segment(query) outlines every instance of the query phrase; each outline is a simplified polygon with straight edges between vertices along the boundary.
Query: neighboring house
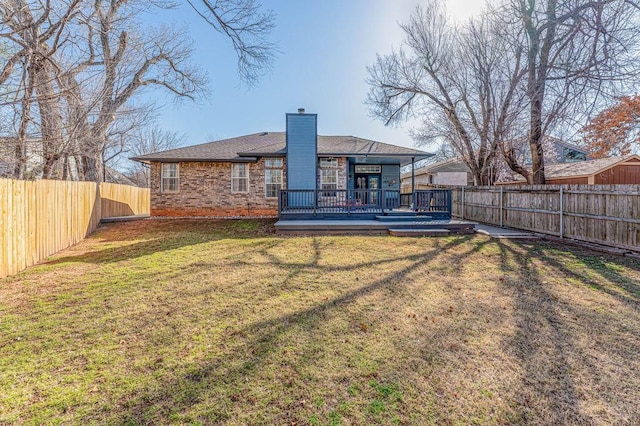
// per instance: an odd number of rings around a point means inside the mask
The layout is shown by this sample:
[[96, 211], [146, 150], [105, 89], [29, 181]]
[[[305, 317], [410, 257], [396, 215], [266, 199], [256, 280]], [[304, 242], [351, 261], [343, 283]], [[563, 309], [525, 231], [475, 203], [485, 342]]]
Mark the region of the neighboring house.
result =
[[[573, 163], [551, 164], [545, 167], [546, 184], [640, 184], [640, 156], [636, 155], [631, 155], [624, 157], [615, 157], [591, 160]], [[525, 183], [524, 177], [519, 176], [512, 181], [500, 182], [496, 184], [500, 185], [523, 184]]]
[[[545, 169], [550, 166], [570, 163], [583, 162], [589, 160], [589, 153], [586, 149], [553, 137], [545, 136], [542, 141]], [[497, 163], [495, 184], [499, 185], [505, 182], [524, 181], [524, 178], [511, 170], [505, 161], [502, 159]], [[532, 164], [530, 147], [523, 137], [516, 146], [516, 157], [519, 163], [526, 168], [531, 169]]]
[[585, 161], [589, 160], [589, 151], [584, 148], [578, 146], [558, 139], [552, 138], [552, 143], [555, 153], [555, 158], [544, 158], [549, 164], [562, 163], [571, 163]]
[[[585, 161], [589, 159], [589, 153], [586, 149], [554, 137], [546, 136], [542, 140], [545, 164], [571, 163], [574, 162]], [[516, 143], [516, 157], [520, 163], [529, 167], [532, 163], [530, 148], [525, 138]]]
[[[363, 205], [379, 202], [375, 197], [392, 196], [399, 198], [400, 182], [400, 168], [433, 155], [425, 152], [350, 136], [317, 136], [317, 115], [300, 111], [296, 114], [286, 114], [286, 132], [264, 132], [140, 156], [132, 159], [151, 165], [151, 216], [210, 216], [227, 217], [274, 216], [278, 214], [280, 190], [287, 189], [290, 204], [294, 193], [317, 195], [318, 199], [297, 200], [303, 204], [317, 205], [325, 199], [335, 203], [346, 202]], [[349, 197], [340, 201], [341, 196]]]
[[[468, 166], [458, 159], [453, 158], [443, 161], [426, 165], [415, 170], [414, 182], [416, 186], [435, 185], [464, 186], [473, 185], [473, 177]], [[407, 172], [402, 174], [402, 192], [407, 193], [412, 192], [411, 183], [412, 185], [412, 172]]]

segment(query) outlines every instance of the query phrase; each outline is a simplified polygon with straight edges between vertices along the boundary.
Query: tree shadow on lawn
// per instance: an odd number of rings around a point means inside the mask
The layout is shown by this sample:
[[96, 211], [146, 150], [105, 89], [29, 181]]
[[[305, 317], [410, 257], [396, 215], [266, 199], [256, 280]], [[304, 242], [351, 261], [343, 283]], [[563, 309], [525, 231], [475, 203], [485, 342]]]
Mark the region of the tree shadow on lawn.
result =
[[[628, 303], [640, 306], [640, 278], [634, 278], [627, 276], [621, 274], [609, 265], [601, 260], [604, 258], [595, 254], [580, 253], [582, 254], [577, 260], [582, 266], [583, 273], [578, 272], [568, 267], [544, 251], [540, 252], [540, 258], [580, 282], [609, 295], [619, 300], [624, 303]], [[625, 258], [619, 258], [628, 268], [633, 270], [637, 273], [637, 277], [640, 277], [640, 263], [633, 261], [629, 261]], [[590, 275], [597, 275], [610, 283], [610, 286], [604, 286], [600, 284]]]
[[[228, 220], [208, 219], [192, 220], [183, 219], [179, 220], [149, 220], [138, 222], [128, 222], [103, 225], [83, 243], [99, 247], [95, 250], [90, 250], [74, 255], [53, 255], [51, 260], [41, 263], [47, 265], [53, 265], [78, 262], [83, 263], [104, 264], [125, 261], [164, 252], [226, 239], [242, 240], [271, 237], [275, 229], [273, 228], [274, 220]], [[108, 247], [114, 244], [120, 244], [115, 247]], [[134, 243], [127, 244], [130, 240]]]
[[[616, 325], [608, 321], [599, 320], [606, 331], [596, 329], [593, 315], [570, 299], [566, 303], [553, 293], [554, 287], [547, 282], [554, 276], [541, 276], [538, 268], [532, 260], [537, 259], [566, 276], [574, 278], [613, 297], [637, 311], [638, 303], [635, 297], [627, 297], [601, 285], [584, 273], [579, 273], [565, 265], [556, 258], [548, 254], [549, 246], [523, 243], [508, 243], [498, 240], [501, 253], [502, 269], [515, 279], [502, 281], [503, 289], [513, 297], [517, 329], [516, 334], [504, 340], [505, 351], [513, 352], [521, 361], [523, 368], [522, 380], [523, 386], [519, 388], [516, 400], [519, 407], [517, 421], [524, 423], [555, 424], [592, 424], [594, 411], [584, 412], [584, 399], [589, 397], [600, 401], [602, 419], [610, 415], [612, 420], [639, 415], [632, 400], [624, 400], [628, 395], [606, 395], [607, 380], [614, 383], [618, 377], [606, 377], [610, 373], [606, 367], [601, 365], [585, 345], [585, 337], [596, 331], [596, 337], [611, 343], [615, 342]], [[625, 281], [620, 275], [611, 270], [605, 275], [600, 270], [603, 265], [584, 265], [609, 280], [620, 283]], [[603, 356], [614, 358], [619, 357], [612, 347], [605, 344], [597, 348]], [[596, 391], [599, 386], [605, 390], [604, 396]], [[587, 318], [592, 319], [588, 324], [579, 323]]]
[[[436, 243], [436, 247], [422, 254], [388, 258], [388, 262], [410, 262], [406, 266], [396, 269], [367, 285], [349, 290], [338, 296], [325, 301], [316, 301], [312, 306], [287, 314], [261, 321], [230, 331], [230, 335], [224, 337], [226, 350], [223, 355], [215, 355], [203, 365], [195, 363], [188, 373], [164, 383], [148, 393], [137, 391], [124, 403], [125, 413], [115, 419], [117, 423], [145, 423], [188, 411], [192, 406], [207, 404], [207, 411], [205, 422], [218, 422], [229, 421], [238, 415], [235, 405], [240, 402], [251, 405], [273, 404], [270, 408], [264, 407], [273, 417], [254, 421], [279, 423], [290, 422], [308, 422], [307, 418], [299, 418], [304, 409], [298, 405], [299, 401], [278, 400], [277, 393], [270, 402], [252, 395], [251, 378], [261, 369], [274, 367], [270, 365], [278, 362], [278, 353], [283, 350], [296, 351], [288, 356], [298, 360], [293, 363], [290, 358], [274, 373], [279, 386], [284, 382], [285, 397], [288, 386], [297, 388], [292, 393], [299, 392], [309, 398], [314, 378], [305, 376], [298, 370], [308, 364], [315, 362], [324, 350], [322, 341], [326, 336], [321, 336], [324, 321], [336, 311], [348, 310], [351, 304], [380, 291], [405, 286], [404, 280], [419, 267], [427, 265], [442, 252], [453, 248], [468, 241], [468, 237], [453, 239], [445, 244]], [[284, 348], [279, 345], [281, 336], [298, 329], [305, 334], [301, 337], [306, 343], [300, 347]], [[318, 264], [322, 249], [316, 239], [312, 243], [315, 254], [306, 266], [321, 270], [330, 268]], [[401, 301], [388, 300], [387, 310], [402, 309]], [[271, 256], [271, 261], [285, 268], [290, 268], [291, 264]], [[364, 266], [359, 263], [344, 268], [358, 269]], [[295, 272], [286, 277], [285, 282], [292, 280], [295, 276]], [[212, 389], [219, 389], [220, 394], [211, 395]], [[353, 337], [350, 330], [346, 335]], [[189, 420], [188, 416], [181, 420]]]

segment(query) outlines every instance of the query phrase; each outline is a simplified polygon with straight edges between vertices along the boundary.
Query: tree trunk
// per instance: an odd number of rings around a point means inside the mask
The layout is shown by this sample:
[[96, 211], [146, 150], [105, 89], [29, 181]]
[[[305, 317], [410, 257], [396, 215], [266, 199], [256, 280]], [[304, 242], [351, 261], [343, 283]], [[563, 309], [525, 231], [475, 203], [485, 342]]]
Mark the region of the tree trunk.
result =
[[43, 178], [47, 179], [59, 177], [57, 167], [61, 154], [61, 146], [63, 141], [62, 120], [58, 96], [53, 83], [55, 80], [55, 70], [47, 58], [37, 58], [35, 62], [31, 65], [33, 68], [33, 80], [40, 113], [40, 120], [42, 144], [43, 168]]

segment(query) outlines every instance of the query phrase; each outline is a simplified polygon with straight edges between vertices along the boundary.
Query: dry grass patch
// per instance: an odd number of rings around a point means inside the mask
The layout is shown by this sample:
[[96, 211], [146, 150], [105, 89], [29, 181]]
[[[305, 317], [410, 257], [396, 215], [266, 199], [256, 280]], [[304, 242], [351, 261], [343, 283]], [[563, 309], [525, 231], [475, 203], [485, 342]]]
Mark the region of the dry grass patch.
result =
[[550, 244], [495, 241], [482, 236], [408, 239], [387, 237], [277, 237], [268, 221], [148, 221], [105, 226], [84, 242], [15, 277], [0, 280], [0, 423], [40, 423], [187, 424], [637, 424], [640, 420], [637, 398], [640, 392], [640, 265], [633, 261]]

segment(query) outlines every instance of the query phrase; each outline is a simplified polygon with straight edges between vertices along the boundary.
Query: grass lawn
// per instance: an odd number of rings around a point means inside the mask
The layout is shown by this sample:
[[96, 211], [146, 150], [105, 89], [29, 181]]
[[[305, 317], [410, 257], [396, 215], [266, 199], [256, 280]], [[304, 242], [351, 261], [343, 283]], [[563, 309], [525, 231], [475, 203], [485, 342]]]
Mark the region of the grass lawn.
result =
[[636, 424], [640, 423], [640, 262], [543, 242], [497, 241], [480, 235], [430, 238], [358, 237], [354, 236], [282, 237], [273, 235], [272, 221], [172, 221], [157, 220], [104, 226], [83, 242], [14, 277], [0, 280], [0, 423], [215, 424]]

